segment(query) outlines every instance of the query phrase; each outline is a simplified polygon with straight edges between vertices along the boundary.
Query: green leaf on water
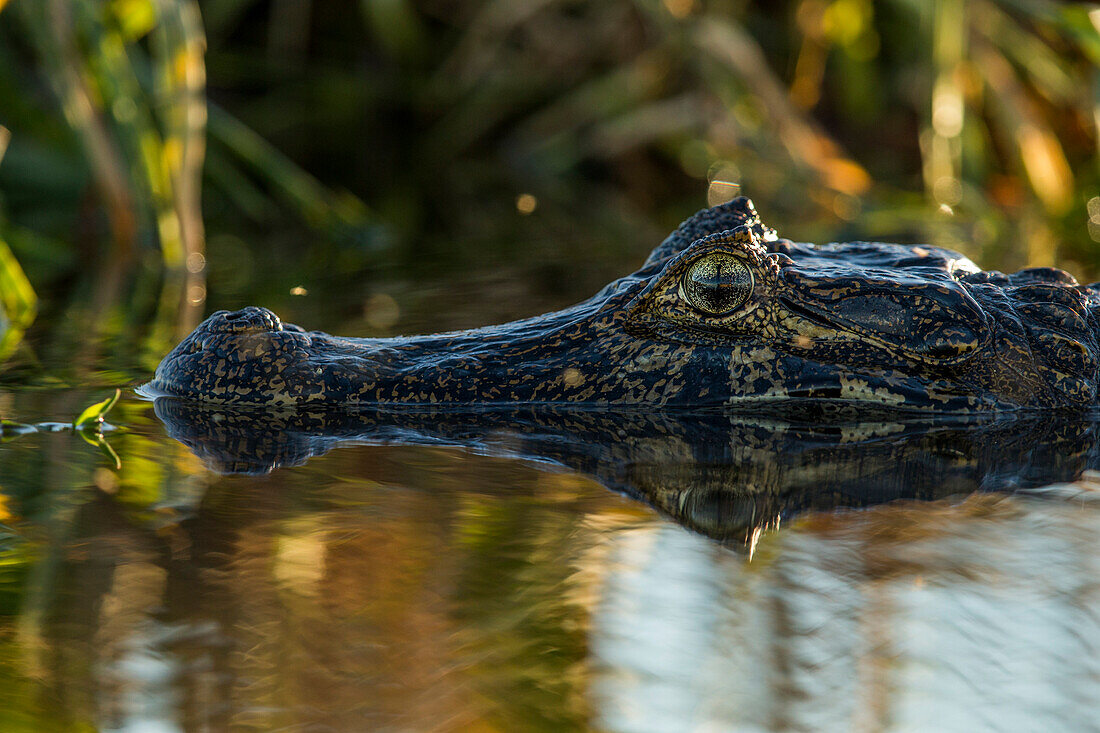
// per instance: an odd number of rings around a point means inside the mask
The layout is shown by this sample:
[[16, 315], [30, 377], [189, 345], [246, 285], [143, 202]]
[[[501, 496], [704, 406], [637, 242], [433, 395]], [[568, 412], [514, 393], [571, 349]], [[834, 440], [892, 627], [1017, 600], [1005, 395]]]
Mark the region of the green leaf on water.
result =
[[116, 389], [113, 396], [101, 402], [92, 405], [88, 407], [73, 421], [72, 425], [75, 430], [80, 431], [94, 429], [98, 430], [102, 423], [106, 414], [115, 404], [119, 400], [122, 390]]

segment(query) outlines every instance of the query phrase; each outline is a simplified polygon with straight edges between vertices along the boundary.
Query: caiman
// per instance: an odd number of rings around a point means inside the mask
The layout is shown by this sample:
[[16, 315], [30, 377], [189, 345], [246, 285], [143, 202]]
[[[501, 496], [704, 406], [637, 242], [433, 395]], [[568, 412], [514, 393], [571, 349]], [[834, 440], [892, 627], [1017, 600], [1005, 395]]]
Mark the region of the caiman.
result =
[[1030, 268], [1011, 274], [982, 270], [961, 254], [937, 247], [861, 242], [814, 246], [783, 239], [761, 221], [750, 200], [742, 197], [693, 215], [655, 249], [637, 272], [612, 282], [588, 300], [563, 310], [506, 324], [449, 333], [383, 339], [338, 337], [284, 323], [267, 308], [215, 312], [162, 360], [149, 391], [212, 403], [276, 406], [502, 406], [556, 404], [615, 407], [744, 407], [770, 409], [793, 403], [873, 405], [880, 408], [950, 412], [1034, 408], [1082, 411], [1096, 404], [1099, 286], [1083, 286], [1062, 269]]

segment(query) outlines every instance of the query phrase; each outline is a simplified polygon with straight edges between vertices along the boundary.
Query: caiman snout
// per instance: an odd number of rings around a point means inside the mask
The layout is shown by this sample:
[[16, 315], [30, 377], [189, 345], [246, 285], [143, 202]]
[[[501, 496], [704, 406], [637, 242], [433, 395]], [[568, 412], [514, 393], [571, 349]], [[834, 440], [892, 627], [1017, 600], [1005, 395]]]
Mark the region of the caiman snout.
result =
[[273, 312], [263, 307], [250, 306], [236, 311], [218, 311], [211, 315], [163, 359], [149, 388], [155, 392], [227, 402], [243, 402], [269, 404], [286, 404], [304, 401], [311, 395], [322, 392], [322, 381], [309, 362], [311, 338], [298, 327], [283, 323]]

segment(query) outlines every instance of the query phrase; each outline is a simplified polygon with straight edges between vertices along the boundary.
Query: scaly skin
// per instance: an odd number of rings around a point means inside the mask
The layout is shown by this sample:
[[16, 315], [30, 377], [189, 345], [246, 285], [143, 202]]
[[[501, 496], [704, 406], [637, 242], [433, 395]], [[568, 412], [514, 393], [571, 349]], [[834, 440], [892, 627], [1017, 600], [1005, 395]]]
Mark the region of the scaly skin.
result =
[[[638, 272], [611, 283], [591, 299], [564, 310], [529, 319], [467, 331], [387, 339], [341, 338], [283, 323], [271, 311], [255, 307], [213, 314], [161, 361], [150, 390], [206, 402], [249, 405], [355, 406], [360, 405], [486, 405], [565, 404], [625, 407], [768, 407], [794, 402], [871, 404], [879, 407], [952, 412], [1026, 408], [1085, 410], [1096, 404], [1099, 291], [1054, 268], [1033, 268], [1010, 275], [982, 271], [960, 254], [934, 247], [859, 242], [818, 246], [790, 242], [763, 225], [748, 199], [741, 198], [694, 215], [657, 247]], [[737, 306], [714, 315], [689, 295], [692, 267], [703, 261], [733, 262], [749, 290], [739, 290]]]

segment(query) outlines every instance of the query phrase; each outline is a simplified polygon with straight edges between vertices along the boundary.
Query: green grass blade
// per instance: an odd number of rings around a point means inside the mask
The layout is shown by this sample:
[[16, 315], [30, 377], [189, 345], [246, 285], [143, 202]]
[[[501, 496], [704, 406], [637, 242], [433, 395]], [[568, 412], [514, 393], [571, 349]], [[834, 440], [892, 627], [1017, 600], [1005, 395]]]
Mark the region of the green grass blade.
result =
[[18, 345], [22, 339], [25, 330], [33, 321], [37, 312], [37, 300], [34, 290], [13, 253], [4, 241], [0, 239], [0, 304], [3, 310], [3, 321], [0, 325], [0, 362], [6, 359]]
[[364, 230], [373, 222], [366, 206], [361, 200], [348, 193], [334, 193], [255, 132], [220, 107], [210, 104], [209, 109], [209, 135], [249, 167], [270, 186], [274, 193], [295, 211], [305, 223], [315, 228], [337, 234], [343, 234]]

